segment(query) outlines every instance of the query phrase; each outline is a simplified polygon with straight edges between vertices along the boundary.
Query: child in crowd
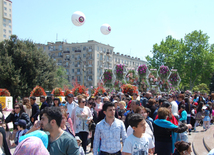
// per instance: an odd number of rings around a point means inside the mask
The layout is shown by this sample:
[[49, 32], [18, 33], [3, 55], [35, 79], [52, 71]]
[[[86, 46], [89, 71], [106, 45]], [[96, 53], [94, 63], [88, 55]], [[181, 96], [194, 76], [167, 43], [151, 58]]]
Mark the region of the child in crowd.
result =
[[19, 138], [27, 133], [28, 129], [26, 129], [26, 121], [22, 119], [21, 119], [17, 122], [14, 123], [17, 125], [18, 130], [16, 134], [15, 141], [16, 142], [11, 145], [14, 146], [18, 145], [19, 141]]
[[79, 151], [80, 155], [85, 155], [84, 151], [81, 145], [82, 142], [80, 138], [78, 137], [80, 136], [75, 136], [75, 138], [77, 142], [79, 147]]
[[126, 103], [124, 101], [120, 101], [119, 103], [119, 107], [120, 107], [118, 110], [118, 118], [122, 120], [124, 122], [125, 122], [125, 118], [124, 113], [126, 112], [125, 105], [126, 107]]
[[152, 124], [153, 123], [153, 119], [150, 117], [149, 116], [151, 112], [152, 111], [148, 108], [145, 108], [145, 112], [144, 115], [145, 119], [149, 120]]
[[210, 127], [210, 119], [211, 121], [209, 114], [210, 116], [210, 108], [208, 105], [205, 111], [205, 116], [203, 120], [203, 127], [205, 131]]
[[146, 127], [146, 122], [144, 118], [141, 114], [133, 114], [130, 119], [129, 122], [134, 131], [125, 141], [123, 149], [123, 155], [140, 154], [144, 155], [145, 154], [154, 153], [154, 143], [149, 135], [145, 133]]
[[180, 112], [181, 110], [181, 116], [179, 120], [179, 121], [183, 123], [187, 123], [187, 113], [185, 109], [185, 105], [181, 105]]

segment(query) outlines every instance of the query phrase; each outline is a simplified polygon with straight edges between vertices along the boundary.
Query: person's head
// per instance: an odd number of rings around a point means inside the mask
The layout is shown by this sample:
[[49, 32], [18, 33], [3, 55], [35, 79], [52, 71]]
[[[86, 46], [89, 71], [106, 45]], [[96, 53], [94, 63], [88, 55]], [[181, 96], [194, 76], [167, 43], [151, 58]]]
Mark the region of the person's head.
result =
[[172, 108], [172, 106], [170, 102], [168, 101], [164, 101], [161, 107], [164, 107], [168, 109], [171, 114]]
[[136, 114], [133, 114], [129, 120], [129, 124], [133, 129], [135, 132], [136, 133], [145, 133], [146, 127], [146, 122], [144, 117], [140, 114], [134, 113]]
[[137, 93], [133, 93], [132, 98], [133, 96], [133, 100], [136, 100], [138, 96], [138, 94]]
[[161, 107], [163, 102], [167, 100], [166, 99], [162, 97], [162, 98], [159, 99], [159, 107]]
[[[23, 153], [30, 155], [49, 155], [49, 153], [45, 146], [44, 145], [41, 139], [37, 137], [33, 136], [31, 137], [29, 137], [20, 142], [16, 147], [15, 152], [14, 150], [14, 155], [16, 155], [25, 154]], [[33, 143], [33, 148], [32, 146]]]
[[175, 146], [175, 147], [180, 154], [181, 155], [191, 155], [192, 150], [191, 149], [191, 143], [186, 142], [182, 141], [179, 141], [174, 144]]
[[140, 102], [136, 100], [132, 100], [131, 103], [131, 108], [134, 112], [139, 105], [140, 107]]
[[83, 96], [79, 95], [81, 96], [78, 96], [78, 102], [79, 106], [85, 106], [86, 102], [86, 100]]
[[23, 103], [24, 106], [25, 104], [27, 108], [31, 108], [31, 106], [29, 98], [24, 98]]
[[41, 116], [42, 114], [41, 121], [41, 127], [44, 131], [48, 131], [51, 132], [55, 129], [58, 129], [60, 126], [62, 118], [62, 114], [60, 108], [58, 107], [45, 107], [44, 110], [43, 109]]
[[183, 103], [180, 107], [181, 112], [182, 111], [185, 110], [185, 105]]
[[116, 100], [113, 101], [115, 107], [116, 109], [118, 105], [118, 101]]
[[148, 108], [145, 108], [145, 110], [144, 117], [147, 118], [151, 112], [152, 111]]
[[199, 102], [202, 101], [203, 101], [203, 100], [202, 96], [199, 96]]
[[97, 102], [95, 103], [100, 103], [102, 99], [100, 96], [97, 96], [95, 101]]
[[103, 102], [109, 101], [109, 98], [108, 97], [104, 97], [103, 100]]
[[62, 118], [60, 126], [62, 129], [64, 127], [67, 121], [67, 114], [65, 110], [61, 109], [62, 117]]
[[149, 100], [148, 102], [149, 106], [154, 106], [156, 102], [156, 100], [154, 99], [149, 99]]
[[5, 131], [10, 131], [7, 123], [3, 123], [2, 126], [3, 127]]
[[120, 101], [119, 103], [120, 109], [125, 109], [126, 104], [125, 101]]
[[45, 102], [45, 96], [41, 95], [43, 96], [40, 96], [40, 102], [43, 102], [41, 103]]
[[54, 98], [53, 102], [54, 100], [54, 106], [59, 106], [60, 104], [60, 99], [58, 98]]
[[150, 97], [150, 92], [146, 92], [146, 93], [145, 97], [148, 98]]
[[67, 100], [70, 105], [73, 101], [74, 95], [72, 94], [68, 94], [67, 96]]
[[179, 94], [178, 99], [178, 100], [180, 103], [183, 99], [184, 101], [184, 94]]
[[171, 102], [174, 100], [175, 96], [171, 94], [169, 95], [168, 96], [168, 101]]
[[166, 119], [169, 114], [169, 110], [168, 109], [164, 107], [160, 107], [158, 110], [158, 119]]
[[75, 136], [75, 138], [78, 144], [78, 146], [80, 146], [82, 142], [80, 138], [78, 137], [80, 136]]
[[32, 106], [36, 101], [36, 97], [32, 96], [31, 98], [30, 96], [30, 102]]
[[107, 102], [109, 101], [105, 102], [105, 104], [103, 106], [103, 111], [107, 118], [114, 118], [115, 114], [115, 107], [113, 103], [111, 102]]
[[18, 130], [22, 130], [26, 129], [26, 121], [23, 119], [19, 119], [19, 121], [14, 123], [16, 125], [17, 125]]
[[25, 113], [25, 111], [22, 104], [20, 103], [16, 103], [14, 106], [14, 111], [16, 114], [20, 113], [21, 115], [24, 111]]
[[197, 108], [196, 105], [192, 105], [192, 108], [195, 109]]

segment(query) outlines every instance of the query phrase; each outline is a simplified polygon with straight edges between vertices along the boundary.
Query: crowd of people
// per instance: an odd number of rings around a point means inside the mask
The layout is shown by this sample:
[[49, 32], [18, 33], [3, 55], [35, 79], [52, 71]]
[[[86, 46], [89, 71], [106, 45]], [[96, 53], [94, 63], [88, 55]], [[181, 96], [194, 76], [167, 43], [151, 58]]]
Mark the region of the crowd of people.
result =
[[[204, 131], [210, 128], [210, 124], [213, 123], [214, 109], [213, 98], [214, 100], [214, 93], [209, 95], [198, 92], [192, 93], [189, 91], [172, 94], [162, 94], [154, 95], [149, 92], [126, 94], [119, 92], [99, 94], [96, 96], [88, 96], [81, 94], [75, 97], [72, 93], [67, 95], [65, 101], [60, 101], [60, 99], [52, 95], [48, 97], [40, 96], [41, 106], [37, 105], [35, 97], [25, 98], [20, 102], [15, 104], [13, 109], [9, 115], [5, 118], [0, 107], [0, 139], [1, 153], [10, 154], [10, 148], [15, 148], [14, 155], [23, 154], [29, 154], [74, 155], [86, 155], [87, 147], [90, 143], [90, 151], [95, 155], [131, 155], [129, 154], [140, 155], [154, 154], [161, 155], [183, 155], [192, 154], [191, 145], [188, 141], [188, 135], [197, 130], [197, 126], [203, 125]], [[13, 125], [12, 133], [8, 126], [11, 121]]]

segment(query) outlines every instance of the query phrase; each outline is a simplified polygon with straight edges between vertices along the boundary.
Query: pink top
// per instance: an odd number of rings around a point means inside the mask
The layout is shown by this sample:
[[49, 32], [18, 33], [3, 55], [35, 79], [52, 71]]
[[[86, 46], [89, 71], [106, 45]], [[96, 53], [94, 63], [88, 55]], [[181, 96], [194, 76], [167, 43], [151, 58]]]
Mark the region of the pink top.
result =
[[212, 110], [212, 116], [214, 116], [214, 110]]
[[103, 105], [103, 103], [101, 102], [98, 104], [97, 102], [96, 105], [95, 110], [97, 113], [98, 114], [100, 110], [101, 112]]
[[75, 135], [75, 133], [73, 127], [73, 123], [70, 117], [69, 119], [68, 117], [67, 121], [70, 125], [70, 127], [72, 131], [73, 135]]

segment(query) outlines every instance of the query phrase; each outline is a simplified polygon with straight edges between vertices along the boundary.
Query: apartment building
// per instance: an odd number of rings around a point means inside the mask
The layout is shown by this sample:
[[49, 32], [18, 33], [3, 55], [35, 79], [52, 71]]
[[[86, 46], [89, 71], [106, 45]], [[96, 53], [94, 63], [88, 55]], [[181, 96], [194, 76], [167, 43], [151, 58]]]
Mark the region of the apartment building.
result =
[[1, 8], [0, 15], [0, 41], [3, 41], [5, 39], [9, 39], [9, 38], [12, 34], [12, 1], [8, 0], [0, 0], [0, 10]]
[[141, 60], [138, 58], [131, 57], [131, 56], [113, 52], [114, 48], [112, 46], [100, 43], [93, 40], [89, 40], [88, 42], [80, 43], [75, 43], [57, 42], [53, 43], [49, 42], [46, 44], [37, 44], [37, 47], [47, 53], [51, 58], [55, 60], [58, 66], [62, 66], [66, 69], [69, 81], [76, 80], [81, 84], [85, 83], [83, 84], [87, 87], [93, 86], [97, 86], [97, 84], [100, 80], [100, 78], [104, 70], [108, 68], [113, 68], [117, 64], [125, 64], [127, 68], [137, 68], [138, 65], [142, 64], [146, 64], [146, 62]]

